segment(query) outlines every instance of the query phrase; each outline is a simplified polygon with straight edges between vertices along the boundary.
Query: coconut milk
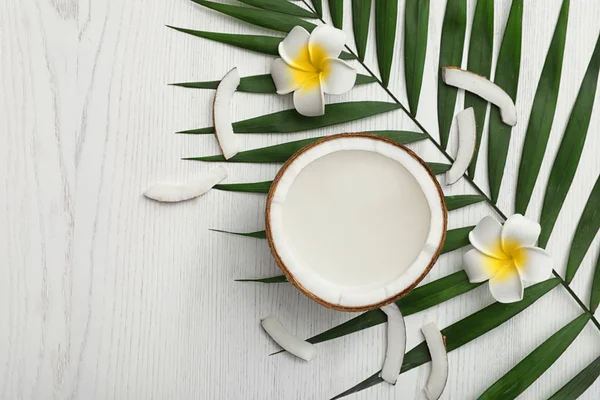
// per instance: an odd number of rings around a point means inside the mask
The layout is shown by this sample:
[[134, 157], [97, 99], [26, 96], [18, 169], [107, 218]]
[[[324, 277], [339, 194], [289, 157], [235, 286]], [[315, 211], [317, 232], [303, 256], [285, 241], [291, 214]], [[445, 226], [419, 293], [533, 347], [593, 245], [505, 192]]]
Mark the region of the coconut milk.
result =
[[283, 206], [283, 225], [287, 244], [304, 266], [329, 281], [354, 287], [376, 287], [391, 281], [401, 275], [412, 263], [423, 248], [429, 230], [431, 215], [427, 200], [419, 185], [411, 173], [398, 162], [375, 152], [356, 150], [345, 150], [328, 154], [311, 163], [302, 170], [291, 185]]

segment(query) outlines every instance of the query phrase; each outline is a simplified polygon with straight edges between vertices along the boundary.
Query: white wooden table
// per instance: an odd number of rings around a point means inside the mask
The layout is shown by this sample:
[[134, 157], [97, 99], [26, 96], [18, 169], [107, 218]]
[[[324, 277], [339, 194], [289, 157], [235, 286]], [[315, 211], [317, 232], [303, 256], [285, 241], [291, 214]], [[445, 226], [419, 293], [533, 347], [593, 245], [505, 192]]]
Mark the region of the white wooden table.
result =
[[[384, 325], [319, 345], [321, 354], [308, 364], [286, 354], [268, 357], [277, 347], [258, 326], [260, 318], [273, 313], [301, 337], [316, 334], [354, 316], [322, 308], [287, 284], [264, 285], [233, 282], [235, 278], [265, 277], [279, 274], [265, 242], [208, 232], [209, 227], [247, 231], [263, 229], [265, 196], [214, 191], [200, 199], [176, 205], [159, 205], [140, 196], [147, 186], [158, 181], [182, 181], [208, 170], [212, 165], [181, 161], [181, 157], [219, 153], [214, 137], [174, 135], [175, 131], [209, 125], [213, 92], [169, 87], [168, 82], [214, 80], [237, 64], [244, 76], [268, 72], [271, 58], [171, 31], [164, 24], [221, 32], [275, 34], [240, 22], [182, 0], [5, 0], [0, 3], [0, 241], [0, 399], [325, 399], [341, 392], [375, 372], [381, 366], [385, 344]], [[561, 286], [503, 326], [453, 352], [445, 399], [470, 399], [482, 392], [550, 335], [579, 314], [581, 310]], [[600, 3], [596, 0], [572, 1], [557, 115], [541, 175], [545, 181], [600, 28]], [[560, 5], [559, 0], [527, 0], [524, 17], [523, 64], [518, 96], [518, 114], [528, 115]], [[596, 106], [582, 162], [548, 247], [563, 275], [569, 244], [581, 211], [600, 170], [600, 110]], [[590, 323], [575, 342], [543, 376], [521, 395], [524, 399], [545, 399], [600, 354], [600, 333]], [[419, 330], [424, 321], [435, 320], [442, 328], [492, 303], [486, 286], [408, 318], [408, 349], [422, 340]], [[417, 129], [401, 110], [357, 122], [300, 134], [240, 136], [246, 149], [323, 134], [378, 129]], [[435, 114], [437, 57], [444, 1], [432, 1], [429, 50], [418, 117], [432, 133], [438, 132]], [[382, 384], [351, 397], [355, 399], [421, 398], [428, 364], [402, 375], [395, 387]], [[235, 94], [234, 118], [242, 119], [292, 107], [290, 96]], [[513, 192], [526, 121], [516, 126], [499, 206], [512, 212]], [[277, 165], [228, 165], [229, 183], [268, 180], [276, 174]], [[586, 303], [600, 241], [597, 237], [572, 286]], [[482, 204], [451, 213], [450, 228], [473, 224], [492, 210]], [[391, 100], [379, 85], [370, 83], [334, 100]], [[424, 282], [447, 275], [461, 268], [461, 250], [443, 257]], [[406, 104], [401, 51], [396, 52], [390, 89]], [[508, 0], [496, 0], [496, 55], [510, 4]], [[424, 159], [441, 162], [441, 156], [430, 143], [413, 146]], [[538, 218], [545, 185], [537, 185], [528, 215]], [[485, 182], [485, 154], [482, 150], [476, 181]], [[600, 382], [596, 382], [583, 398], [600, 399]], [[376, 66], [374, 48], [370, 45], [366, 64]], [[464, 193], [469, 189], [462, 181], [448, 193]], [[350, 13], [347, 9], [344, 26], [351, 36]], [[396, 44], [402, 48], [401, 23]], [[468, 2], [471, 17], [475, 0]]]

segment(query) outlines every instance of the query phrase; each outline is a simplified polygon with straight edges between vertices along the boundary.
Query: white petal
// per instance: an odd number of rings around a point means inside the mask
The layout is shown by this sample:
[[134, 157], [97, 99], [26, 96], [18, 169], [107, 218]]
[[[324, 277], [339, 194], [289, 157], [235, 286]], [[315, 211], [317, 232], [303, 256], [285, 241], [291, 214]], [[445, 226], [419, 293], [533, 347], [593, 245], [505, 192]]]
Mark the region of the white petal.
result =
[[540, 225], [536, 222], [527, 218], [520, 214], [514, 214], [507, 219], [502, 230], [502, 245], [505, 252], [508, 253], [516, 248], [523, 247], [530, 247], [535, 244], [540, 234], [541, 229]]
[[503, 268], [511, 265], [511, 260], [508, 259], [502, 260], [489, 256], [476, 249], [470, 249], [463, 257], [464, 269], [471, 283], [483, 282], [491, 278]]
[[295, 26], [279, 44], [278, 49], [279, 54], [287, 64], [301, 70], [308, 71], [315, 71], [315, 69], [310, 62], [310, 56], [308, 51], [308, 47], [310, 35], [305, 29], [299, 26]]
[[317, 67], [321, 66], [321, 62], [327, 58], [338, 58], [346, 42], [346, 34], [341, 30], [328, 25], [320, 25], [313, 30], [310, 36], [309, 43], [309, 47], [310, 57], [313, 65]]
[[354, 85], [356, 80], [356, 70], [351, 67], [345, 62], [341, 60], [332, 58], [328, 58], [323, 61], [322, 65], [323, 71], [321, 76], [322, 80], [323, 91], [328, 94], [339, 95], [350, 91]]
[[282, 59], [280, 58], [274, 60], [271, 66], [271, 74], [277, 90], [277, 93], [281, 95], [288, 94], [302, 86], [308, 79], [315, 76], [316, 72], [308, 72], [296, 69], [290, 66]]
[[310, 117], [323, 115], [325, 113], [324, 102], [324, 96], [319, 77], [318, 75], [305, 82], [303, 86], [294, 92], [294, 105], [299, 114]]
[[518, 250], [523, 253], [521, 257], [516, 257], [514, 261], [523, 279], [530, 282], [535, 283], [543, 281], [549, 278], [552, 274], [554, 263], [550, 254], [541, 248], [533, 247], [525, 247]]
[[470, 242], [475, 248], [489, 256], [497, 258], [507, 258], [502, 252], [501, 245], [501, 237], [502, 227], [500, 223], [490, 216], [485, 216], [469, 234], [469, 238]]
[[490, 279], [489, 284], [490, 291], [493, 297], [500, 303], [513, 303], [522, 300], [524, 289], [522, 282], [516, 267], [511, 265], [503, 269]]

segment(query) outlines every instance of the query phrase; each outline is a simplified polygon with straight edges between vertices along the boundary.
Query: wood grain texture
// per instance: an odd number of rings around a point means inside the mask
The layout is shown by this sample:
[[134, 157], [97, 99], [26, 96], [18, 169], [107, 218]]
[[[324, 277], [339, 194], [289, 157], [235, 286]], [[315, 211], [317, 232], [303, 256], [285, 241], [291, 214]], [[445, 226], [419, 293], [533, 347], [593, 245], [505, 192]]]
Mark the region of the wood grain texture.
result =
[[[175, 131], [209, 125], [213, 92], [166, 86], [169, 82], [218, 80], [235, 64], [243, 75], [267, 73], [272, 58], [224, 46], [170, 30], [164, 24], [221, 32], [279, 35], [272, 31], [251, 27], [183, 0], [4, 0], [0, 5], [0, 116], [0, 269], [0, 399], [326, 399], [359, 382], [381, 366], [385, 347], [385, 328], [381, 326], [319, 345], [320, 354], [308, 364], [285, 354], [268, 357], [278, 347], [260, 330], [259, 319], [273, 313], [293, 332], [308, 337], [354, 316], [319, 307], [288, 284], [265, 285], [233, 282], [238, 278], [266, 277], [279, 273], [264, 241], [209, 232], [208, 228], [244, 231], [264, 230], [264, 196], [216, 191], [184, 204], [161, 205], [140, 196], [152, 182], [184, 181], [213, 167], [202, 163], [180, 161], [181, 157], [218, 153], [214, 137], [173, 135]], [[566, 291], [559, 287], [509, 323], [450, 354], [450, 376], [444, 400], [476, 397], [550, 335], [580, 313]], [[600, 2], [580, 0], [572, 3], [559, 104], [540, 178], [546, 178], [600, 28]], [[524, 58], [517, 104], [519, 115], [527, 116], [561, 1], [528, 1], [524, 12]], [[578, 171], [548, 246], [563, 274], [570, 239], [587, 196], [600, 171], [600, 135], [590, 134]], [[600, 354], [600, 333], [589, 324], [556, 364], [520, 397], [527, 399], [547, 398]], [[443, 328], [492, 302], [485, 286], [407, 319], [408, 349], [421, 341], [420, 325], [433, 319]], [[315, 132], [279, 135], [243, 135], [240, 139], [246, 149], [298, 139], [348, 131], [418, 129], [401, 110]], [[435, 135], [436, 60], [444, 6], [431, 4], [430, 39], [418, 117]], [[354, 399], [422, 398], [428, 364], [401, 376], [396, 386], [381, 385], [350, 397]], [[291, 97], [238, 93], [232, 110], [237, 120], [292, 107]], [[499, 205], [509, 213], [526, 120], [515, 129]], [[276, 174], [277, 165], [227, 165], [231, 182], [271, 180]], [[402, 56], [403, 21], [400, 17], [389, 89], [406, 104]], [[571, 286], [587, 300], [600, 239], [596, 238]], [[449, 228], [471, 225], [492, 211], [483, 203], [450, 213]], [[327, 101], [392, 100], [377, 84], [369, 84]], [[424, 283], [461, 269], [461, 250], [443, 256]], [[498, 50], [510, 2], [497, 0], [495, 46]], [[428, 161], [445, 161], [431, 143], [416, 143], [409, 146]], [[537, 184], [528, 215], [538, 218], [545, 185]], [[473, 193], [463, 181], [445, 190], [446, 195]], [[487, 164], [482, 150], [475, 180], [484, 184]], [[600, 129], [600, 110], [595, 108], [589, 132]], [[596, 399], [600, 396], [598, 381], [581, 398]], [[366, 65], [376, 66], [374, 46], [367, 46]], [[455, 151], [455, 134], [451, 135], [450, 152]], [[469, 1], [469, 21], [476, 3]], [[351, 22], [348, 6], [343, 19]], [[343, 26], [351, 35], [352, 23]]]

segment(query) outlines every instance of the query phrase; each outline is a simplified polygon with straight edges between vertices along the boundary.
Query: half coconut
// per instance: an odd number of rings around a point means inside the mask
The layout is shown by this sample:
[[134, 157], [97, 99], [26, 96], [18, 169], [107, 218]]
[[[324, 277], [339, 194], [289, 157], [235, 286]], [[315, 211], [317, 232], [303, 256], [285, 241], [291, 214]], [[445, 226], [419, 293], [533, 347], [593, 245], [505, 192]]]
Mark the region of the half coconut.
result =
[[309, 145], [292, 156], [280, 170], [269, 191], [266, 208], [266, 229], [269, 245], [276, 261], [290, 282], [310, 298], [329, 308], [345, 311], [359, 311], [379, 308], [405, 295], [423, 279], [436, 261], [445, 239], [447, 220], [447, 212], [442, 191], [435, 177], [423, 161], [409, 149], [386, 138], [370, 134], [342, 134], [328, 137]]

